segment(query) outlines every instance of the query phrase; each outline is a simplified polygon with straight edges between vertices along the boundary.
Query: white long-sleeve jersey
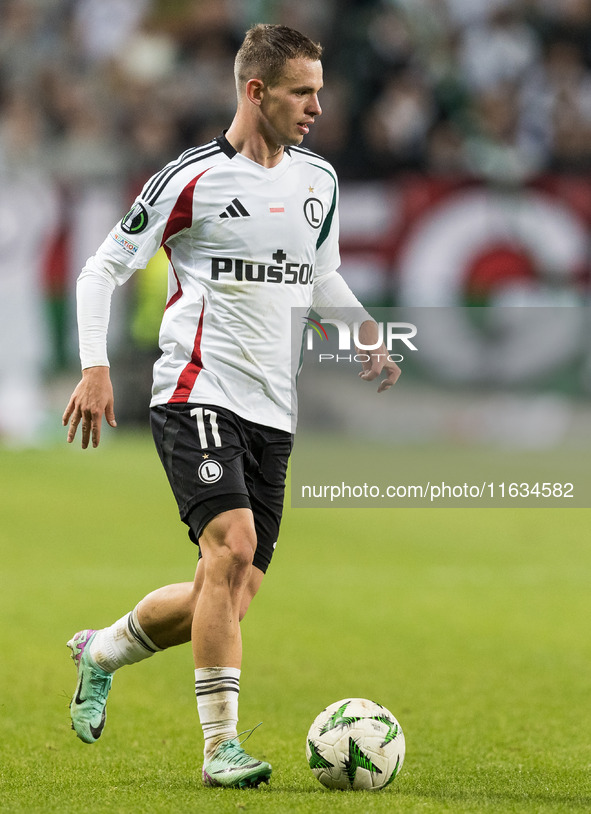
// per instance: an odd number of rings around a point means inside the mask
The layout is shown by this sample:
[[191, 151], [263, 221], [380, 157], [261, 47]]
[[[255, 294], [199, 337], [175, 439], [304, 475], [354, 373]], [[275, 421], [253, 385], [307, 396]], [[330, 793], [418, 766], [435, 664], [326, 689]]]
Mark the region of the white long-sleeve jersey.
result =
[[265, 168], [237, 152], [222, 135], [203, 146], [185, 152], [149, 180], [127, 215], [120, 221], [86, 265], [78, 281], [78, 314], [82, 368], [108, 364], [106, 341], [111, 294], [163, 246], [169, 259], [168, 297], [159, 336], [162, 354], [155, 365], [151, 404], [198, 402], [224, 407], [249, 420], [292, 432], [295, 419], [293, 345], [299, 349], [301, 337], [291, 337], [291, 308], [362, 307], [336, 270], [340, 264], [338, 244], [338, 182], [329, 162], [301, 147], [286, 148], [281, 162], [273, 168]]

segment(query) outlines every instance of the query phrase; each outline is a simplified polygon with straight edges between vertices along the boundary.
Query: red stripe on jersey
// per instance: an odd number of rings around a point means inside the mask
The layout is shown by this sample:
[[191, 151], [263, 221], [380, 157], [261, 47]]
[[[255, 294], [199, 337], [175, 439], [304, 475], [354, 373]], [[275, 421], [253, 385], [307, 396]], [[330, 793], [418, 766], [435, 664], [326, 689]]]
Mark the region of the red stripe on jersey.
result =
[[195, 186], [199, 179], [208, 171], [205, 170], [190, 181], [184, 188], [178, 197], [176, 202], [173, 207], [165, 227], [161, 243], [162, 246], [172, 237], [181, 231], [191, 226], [193, 218], [193, 199]]
[[164, 250], [168, 258], [169, 262], [177, 283], [177, 289], [175, 293], [171, 296], [166, 305], [164, 310], [168, 309], [171, 306], [177, 301], [178, 301], [183, 294], [183, 292], [181, 284], [171, 259], [171, 251], [168, 246], [164, 246]]
[[205, 306], [205, 300], [202, 307], [190, 362], [186, 366], [180, 375], [174, 392], [168, 403], [186, 403], [189, 399], [192, 390], [199, 374], [203, 368], [201, 356], [201, 343], [203, 327], [203, 321]]

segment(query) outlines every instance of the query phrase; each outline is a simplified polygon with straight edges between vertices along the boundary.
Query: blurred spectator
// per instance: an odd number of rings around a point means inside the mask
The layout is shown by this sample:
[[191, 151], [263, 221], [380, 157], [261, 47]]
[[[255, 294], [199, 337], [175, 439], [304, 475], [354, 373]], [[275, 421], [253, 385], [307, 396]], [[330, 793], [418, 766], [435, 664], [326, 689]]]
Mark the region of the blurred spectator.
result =
[[129, 39], [145, 17], [150, 7], [150, 0], [99, 0], [76, 0], [73, 6], [73, 27], [75, 40], [80, 46], [83, 54], [89, 61], [102, 61], [117, 57], [126, 47]]
[[450, 121], [445, 120], [436, 123], [429, 133], [426, 149], [426, 160], [432, 173], [436, 175], [452, 175], [461, 176], [465, 175], [468, 169], [468, 162], [464, 147], [464, 141], [459, 128]]
[[537, 150], [534, 142], [527, 139], [526, 134], [521, 138], [515, 85], [506, 84], [487, 91], [473, 101], [473, 118], [474, 132], [465, 140], [467, 165], [472, 175], [495, 182], [518, 184], [523, 182], [539, 171], [542, 165], [542, 154]]
[[342, 165], [354, 159], [349, 154], [349, 146], [352, 140], [349, 124], [350, 120], [349, 87], [345, 81], [330, 77], [325, 83], [321, 101], [322, 114], [315, 122], [307, 141], [307, 146], [314, 151], [322, 155], [334, 164]]
[[[70, 360], [73, 364], [77, 359], [77, 332], [75, 298], [75, 281], [86, 261], [122, 215], [127, 201], [125, 143], [117, 139], [112, 116], [103, 116], [98, 102], [102, 95], [89, 80], [68, 77], [68, 81], [57, 81], [54, 87], [54, 111], [59, 117], [62, 132], [53, 149], [52, 161], [55, 178], [60, 184], [69, 236], [68, 244], [69, 260], [65, 275], [68, 305], [67, 312], [69, 324], [65, 332], [69, 335]], [[116, 300], [112, 318], [114, 351], [122, 339], [122, 322], [118, 318], [117, 308], [120, 302]]]
[[41, 440], [47, 404], [43, 378], [48, 360], [50, 344], [44, 309], [43, 270], [47, 245], [57, 226], [56, 195], [54, 185], [42, 170], [42, 121], [35, 101], [20, 94], [7, 99], [3, 107], [0, 131], [0, 346], [0, 443], [26, 447]]
[[411, 69], [391, 75], [386, 79], [383, 89], [373, 106], [368, 111], [366, 130], [366, 138], [369, 150], [375, 161], [386, 171], [391, 171], [401, 166], [420, 167], [425, 150], [428, 131], [435, 114], [432, 95], [422, 76]]
[[490, 11], [488, 19], [478, 25], [470, 26], [464, 33], [460, 47], [459, 58], [466, 83], [476, 93], [493, 89], [503, 83], [518, 81], [529, 67], [538, 59], [539, 45], [532, 30], [523, 20], [516, 9], [510, 5]]
[[578, 45], [588, 66], [591, 60], [591, 0], [530, 0], [531, 6], [528, 10], [528, 16], [534, 29], [541, 41], [545, 43], [555, 39], [562, 39], [567, 40]]
[[379, 66], [389, 68], [406, 66], [412, 61], [415, 50], [415, 46], [407, 20], [401, 12], [387, 6], [383, 8], [378, 7], [367, 28], [367, 39], [374, 57]]
[[31, 0], [4, 0], [0, 5], [0, 52], [1, 80], [3, 84], [18, 83], [19, 86], [35, 82], [39, 75], [46, 52], [44, 46], [48, 39], [44, 35], [44, 26], [46, 19], [43, 7]]
[[305, 32], [311, 38], [322, 43], [325, 48], [329, 45], [331, 38], [331, 29], [334, 24], [335, 16], [339, 13], [337, 0], [324, 0], [320, 2], [316, 0], [299, 0], [295, 2], [291, 0], [280, 0], [276, 2], [258, 3], [258, 13], [253, 23], [264, 20], [270, 23], [280, 23]]
[[547, 164], [558, 169], [573, 169], [591, 166], [591, 76], [578, 45], [568, 40], [555, 40], [548, 45], [544, 59], [531, 73], [523, 84], [521, 97], [522, 117], [522, 126], [525, 131], [532, 133], [546, 153]]

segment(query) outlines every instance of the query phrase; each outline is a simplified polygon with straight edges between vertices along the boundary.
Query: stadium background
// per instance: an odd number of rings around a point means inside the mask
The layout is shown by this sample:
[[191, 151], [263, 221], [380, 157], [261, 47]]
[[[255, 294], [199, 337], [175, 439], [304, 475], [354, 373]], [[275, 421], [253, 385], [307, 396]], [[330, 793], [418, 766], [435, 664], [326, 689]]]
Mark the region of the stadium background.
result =
[[[211, 137], [229, 124], [234, 105], [232, 57], [247, 25], [262, 19], [299, 27], [325, 44], [324, 111], [305, 144], [333, 161], [342, 181], [342, 273], [365, 302], [375, 305], [586, 305], [588, 296], [591, 144], [591, 1], [585, 0], [373, 0], [277, 2], [122, 1], [3, 0], [0, 4], [0, 323], [3, 350], [0, 372], [0, 433], [11, 443], [33, 443], [51, 438], [62, 399], [78, 372], [73, 294], [78, 271], [151, 174], [182, 150]], [[119, 417], [142, 422], [159, 318], [164, 300], [164, 260], [158, 256], [147, 273], [137, 275], [115, 299], [109, 344], [118, 382]], [[568, 389], [586, 399], [589, 389], [588, 340], [579, 325], [565, 341], [577, 347]]]
[[[196, 562], [144, 423], [156, 331], [164, 300], [163, 267], [158, 259], [116, 294], [111, 339], [119, 429], [105, 431], [99, 450], [67, 447], [59, 419], [79, 373], [73, 313], [73, 286], [83, 262], [125, 210], [147, 176], [184, 148], [226, 127], [234, 104], [231, 70], [233, 50], [251, 21], [287, 22], [326, 43], [324, 111], [306, 144], [333, 160], [342, 179], [343, 273], [367, 303], [473, 316], [470, 350], [486, 347], [498, 364], [483, 368], [477, 356], [449, 358], [442, 343], [430, 342], [430, 364], [407, 367], [395, 390], [379, 398], [347, 371], [337, 380], [305, 363], [302, 382], [307, 413], [296, 447], [308, 455], [304, 469], [315, 476], [333, 456], [339, 482], [364, 455], [371, 467], [380, 453], [396, 483], [418, 467], [447, 467], [451, 448], [467, 470], [486, 464], [485, 450], [496, 452], [506, 478], [524, 461], [566, 476], [575, 464], [588, 474], [589, 412], [588, 245], [591, 199], [591, 0], [452, 0], [239, 2], [235, 0], [0, 0], [0, 811], [9, 813], [114, 814], [197, 812], [403, 812], [407, 814], [557, 814], [591, 810], [588, 620], [591, 616], [589, 510], [537, 509], [312, 509], [286, 507], [280, 544], [268, 581], [243, 623], [245, 650], [240, 722], [244, 729], [264, 720], [252, 746], [275, 767], [272, 784], [255, 795], [203, 789], [199, 785], [199, 737], [188, 645], [118, 673], [102, 742], [88, 749], [69, 730], [68, 706], [75, 678], [65, 641], [81, 626], [106, 626], [156, 586], [190, 578]], [[349, 694], [377, 699], [397, 714], [407, 737], [407, 759], [397, 783], [380, 795], [326, 794], [305, 765], [304, 744], [309, 724], [322, 707]], [[538, 343], [492, 346], [507, 329], [528, 327], [523, 305], [542, 305], [552, 316]]]

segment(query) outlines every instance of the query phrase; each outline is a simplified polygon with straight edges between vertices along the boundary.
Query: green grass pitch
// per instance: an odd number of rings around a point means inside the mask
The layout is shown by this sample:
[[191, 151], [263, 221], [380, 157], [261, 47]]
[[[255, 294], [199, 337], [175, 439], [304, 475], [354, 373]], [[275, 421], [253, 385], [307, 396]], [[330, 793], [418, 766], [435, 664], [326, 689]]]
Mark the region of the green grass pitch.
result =
[[[588, 627], [591, 616], [589, 510], [520, 509], [286, 510], [280, 546], [266, 581], [243, 625], [245, 648], [239, 725], [245, 729], [264, 721], [249, 743], [253, 753], [270, 761], [275, 769], [270, 786], [243, 792], [202, 788], [200, 778], [202, 741], [196, 713], [190, 647], [181, 647], [117, 673], [109, 703], [109, 722], [100, 743], [87, 747], [69, 729], [68, 705], [76, 674], [64, 642], [79, 628], [104, 626], [128, 611], [143, 594], [162, 584], [190, 579], [196, 562], [150, 439], [117, 431], [97, 451], [63, 447], [27, 452], [0, 451], [1, 626], [0, 655], [0, 812], [196, 812], [499, 812], [563, 812], [591, 810], [591, 646]], [[324, 706], [349, 695], [373, 698], [397, 715], [407, 738], [406, 762], [391, 788], [377, 793], [328, 792], [319, 785], [305, 764], [304, 743], [309, 724]]]

